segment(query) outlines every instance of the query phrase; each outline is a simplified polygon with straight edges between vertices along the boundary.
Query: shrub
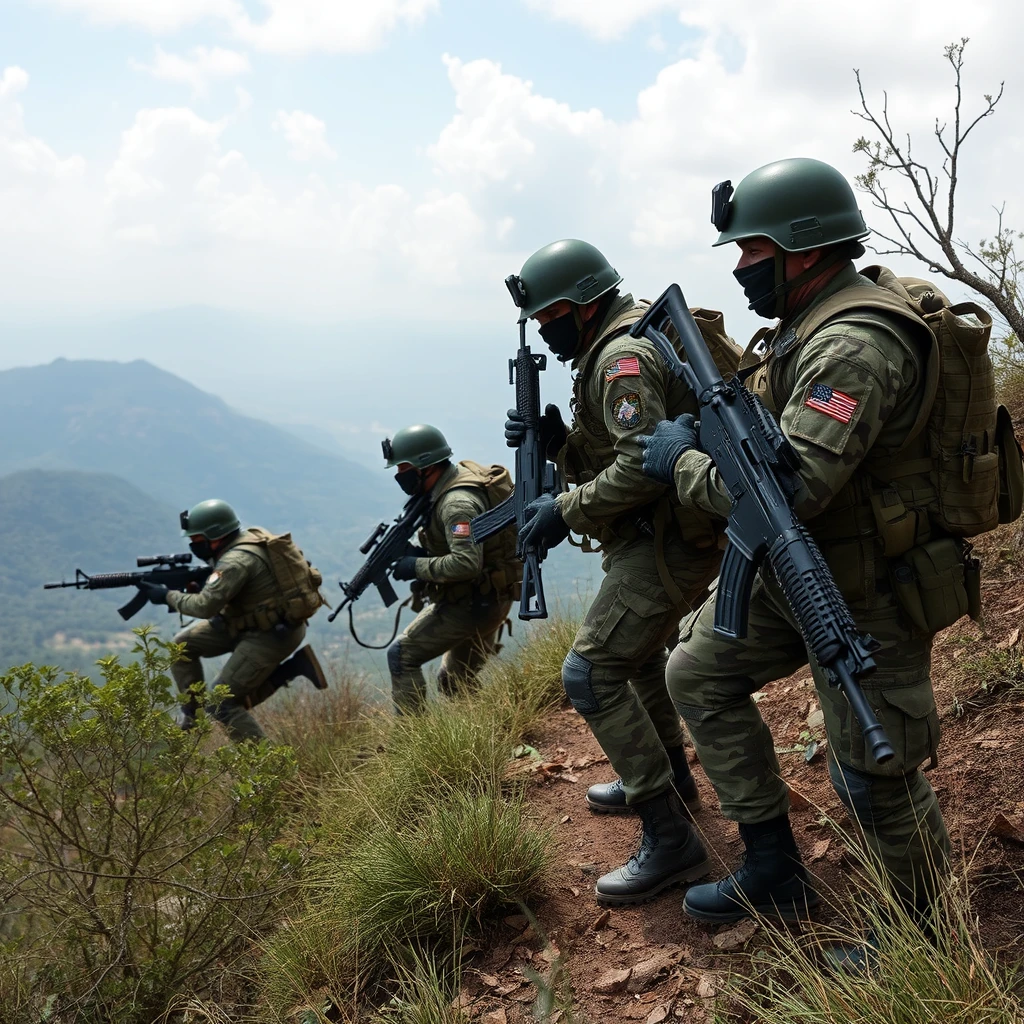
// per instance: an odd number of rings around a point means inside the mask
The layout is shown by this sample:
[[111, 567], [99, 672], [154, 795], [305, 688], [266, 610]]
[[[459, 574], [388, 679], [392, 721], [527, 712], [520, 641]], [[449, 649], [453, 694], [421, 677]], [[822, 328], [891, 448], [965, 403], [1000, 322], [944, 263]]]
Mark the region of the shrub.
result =
[[203, 993], [217, 976], [272, 919], [280, 889], [293, 879], [302, 855], [278, 842], [287, 817], [286, 787], [295, 770], [291, 750], [253, 743], [215, 748], [208, 741], [210, 725], [203, 713], [195, 730], [179, 731], [169, 713], [177, 706], [166, 671], [176, 651], [140, 629], [136, 662], [124, 666], [112, 657], [99, 662], [102, 682], [27, 664], [0, 679], [10, 700], [0, 720], [0, 814], [6, 838], [0, 857], [0, 884], [9, 941], [0, 969], [0, 984], [9, 989], [12, 970], [23, 1006], [15, 1018], [66, 1022], [117, 1021], [121, 1024], [150, 1024], [182, 993]]

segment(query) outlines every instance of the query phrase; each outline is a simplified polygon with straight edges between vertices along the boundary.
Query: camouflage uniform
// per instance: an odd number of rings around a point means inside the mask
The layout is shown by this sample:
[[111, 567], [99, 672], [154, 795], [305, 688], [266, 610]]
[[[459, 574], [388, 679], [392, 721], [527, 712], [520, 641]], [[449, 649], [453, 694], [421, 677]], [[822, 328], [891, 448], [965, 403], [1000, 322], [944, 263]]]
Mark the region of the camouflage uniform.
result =
[[421, 532], [420, 541], [429, 556], [416, 559], [416, 576], [423, 581], [430, 603], [387, 650], [395, 707], [399, 712], [421, 711], [425, 700], [425, 681], [421, 666], [440, 655], [444, 656], [438, 675], [439, 691], [452, 696], [459, 688], [476, 686], [477, 674], [490, 656], [501, 650], [497, 639], [509, 614], [520, 571], [508, 561], [514, 554], [514, 536], [508, 529], [481, 545], [472, 542], [468, 523], [491, 507], [485, 489], [477, 483], [475, 475], [463, 465], [453, 464], [446, 468], [431, 490], [433, 509], [429, 523]]
[[578, 486], [558, 498], [565, 523], [574, 531], [600, 542], [605, 577], [563, 664], [563, 684], [574, 707], [584, 717], [623, 783], [628, 805], [648, 800], [667, 790], [672, 774], [667, 748], [680, 748], [684, 741], [681, 724], [665, 687], [666, 643], [675, 637], [680, 615], [703, 597], [719, 566], [718, 536], [709, 516], [699, 512], [678, 516], [679, 507], [665, 487], [644, 476], [637, 436], [651, 432], [659, 420], [697, 409], [690, 389], [669, 374], [661, 357], [648, 340], [630, 338], [627, 330], [646, 310], [628, 294], [615, 297], [591, 344], [574, 359], [573, 423], [559, 459], [568, 480]]
[[231, 695], [211, 711], [233, 741], [264, 738], [263, 731], [249, 710], [268, 696], [265, 684], [275, 668], [302, 642], [306, 631], [306, 622], [271, 624], [264, 611], [279, 602], [279, 589], [265, 546], [255, 542], [255, 537], [245, 530], [215, 555], [214, 570], [199, 594], [169, 591], [166, 602], [171, 609], [206, 621], [195, 623], [174, 637], [174, 642], [185, 645], [185, 659], [174, 664], [170, 670], [180, 692], [186, 692], [193, 684], [205, 682], [201, 658], [231, 655], [213, 684], [227, 686]]
[[[844, 696], [828, 685], [818, 665], [811, 665], [827, 731], [830, 779], [903, 896], [925, 901], [934, 884], [932, 865], [942, 866], [949, 855], [949, 840], [934, 792], [919, 768], [936, 755], [940, 728], [929, 674], [932, 636], [912, 626], [897, 603], [872, 500], [879, 488], [873, 482], [910, 435], [926, 391], [922, 370], [928, 341], [915, 333], [911, 322], [879, 313], [846, 312], [804, 338], [799, 327], [819, 305], [843, 289], [867, 283], [851, 265], [843, 269], [801, 313], [766, 336], [767, 353], [747, 381], [766, 403], [800, 456], [801, 489], [796, 496], [796, 510], [816, 539], [861, 630], [878, 639], [877, 671], [861, 683], [896, 751], [894, 759], [880, 766], [865, 751], [862, 733]], [[680, 641], [668, 665], [668, 685], [677, 708], [688, 724], [702, 764], [719, 797], [724, 815], [747, 825], [767, 821], [788, 812], [789, 801], [772, 738], [751, 695], [771, 680], [785, 677], [808, 662], [807, 651], [771, 572], [763, 569], [751, 597], [748, 638], [736, 641], [714, 634], [715, 594], [683, 623]], [[731, 503], [707, 455], [691, 449], [677, 461], [675, 476], [680, 500], [688, 506], [726, 518]], [[897, 485], [908, 506], [923, 509], [932, 496], [926, 469], [921, 476], [904, 475]], [[928, 539], [927, 516], [918, 515], [919, 544]], [[901, 458], [926, 455], [922, 437]]]

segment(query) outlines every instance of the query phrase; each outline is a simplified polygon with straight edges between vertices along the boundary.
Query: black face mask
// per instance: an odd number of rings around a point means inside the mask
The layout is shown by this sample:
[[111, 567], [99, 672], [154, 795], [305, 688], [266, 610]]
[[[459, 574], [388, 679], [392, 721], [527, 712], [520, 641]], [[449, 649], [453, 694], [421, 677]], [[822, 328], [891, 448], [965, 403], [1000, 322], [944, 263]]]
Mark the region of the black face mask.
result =
[[749, 308], [762, 317], [773, 320], [779, 315], [776, 311], [777, 300], [775, 276], [776, 272], [776, 258], [772, 256], [733, 271], [734, 276], [742, 287], [749, 302]]
[[208, 562], [212, 560], [214, 554], [211, 543], [208, 539], [204, 538], [199, 540], [190, 542], [189, 547], [194, 556], [201, 560]]
[[420, 472], [415, 466], [409, 469], [395, 473], [395, 479], [403, 492], [410, 496], [414, 496], [420, 492], [422, 485], [422, 477]]
[[551, 320], [538, 328], [540, 336], [555, 356], [563, 362], [571, 358], [577, 350], [580, 340], [580, 330], [577, 325], [574, 313], [571, 311]]

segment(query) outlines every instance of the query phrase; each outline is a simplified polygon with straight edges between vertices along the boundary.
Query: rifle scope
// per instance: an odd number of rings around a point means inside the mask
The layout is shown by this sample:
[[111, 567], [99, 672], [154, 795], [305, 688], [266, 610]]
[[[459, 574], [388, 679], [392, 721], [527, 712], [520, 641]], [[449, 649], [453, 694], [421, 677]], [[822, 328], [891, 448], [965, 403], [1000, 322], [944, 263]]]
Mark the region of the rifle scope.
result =
[[189, 553], [180, 553], [182, 554], [143, 556], [137, 557], [136, 562], [138, 567], [146, 567], [158, 565], [170, 566], [191, 564], [193, 556]]

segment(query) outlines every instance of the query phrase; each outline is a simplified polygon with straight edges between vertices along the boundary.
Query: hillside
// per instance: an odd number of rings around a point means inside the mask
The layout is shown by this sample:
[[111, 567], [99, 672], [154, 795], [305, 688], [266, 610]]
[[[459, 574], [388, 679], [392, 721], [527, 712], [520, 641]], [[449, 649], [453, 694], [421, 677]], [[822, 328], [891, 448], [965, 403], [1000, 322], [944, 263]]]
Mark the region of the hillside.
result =
[[215, 495], [232, 501], [245, 519], [276, 529], [291, 527], [313, 529], [335, 541], [341, 536], [362, 531], [371, 519], [386, 514], [391, 506], [390, 478], [315, 446], [265, 422], [237, 414], [222, 400], [142, 360], [125, 363], [58, 359], [48, 365], [0, 371], [0, 433], [8, 440], [0, 454], [0, 475], [28, 468], [115, 473], [176, 510]]
[[117, 476], [69, 471], [26, 470], [0, 478], [0, 530], [6, 541], [0, 572], [0, 669], [32, 659], [83, 669], [108, 650], [121, 648], [132, 639], [116, 610], [130, 595], [125, 590], [81, 593], [42, 590], [42, 583], [73, 578], [76, 566], [91, 573], [134, 569], [136, 555], [166, 554], [175, 543], [174, 508], [153, 499]]

